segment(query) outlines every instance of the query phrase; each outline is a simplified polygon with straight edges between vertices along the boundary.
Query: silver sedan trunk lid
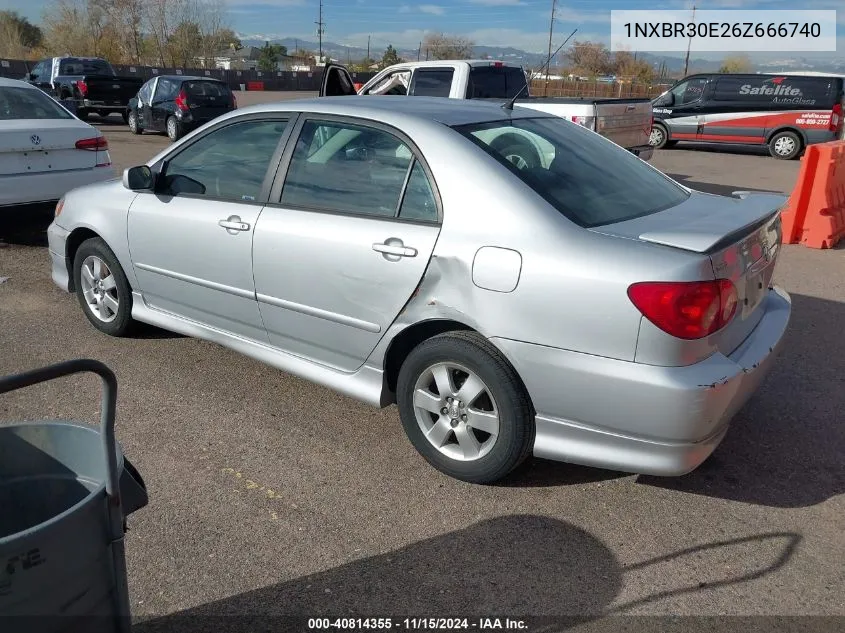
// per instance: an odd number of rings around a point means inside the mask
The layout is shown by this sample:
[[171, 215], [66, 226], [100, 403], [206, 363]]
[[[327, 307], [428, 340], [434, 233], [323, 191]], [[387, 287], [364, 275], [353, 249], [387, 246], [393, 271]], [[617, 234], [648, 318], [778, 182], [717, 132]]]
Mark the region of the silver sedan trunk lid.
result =
[[759, 309], [768, 293], [780, 247], [782, 232], [779, 211], [788, 198], [778, 194], [749, 194], [744, 192], [733, 198], [693, 192], [688, 200], [677, 206], [655, 214], [593, 229], [599, 233], [651, 243], [693, 252], [709, 257], [715, 278], [730, 279], [736, 288], [738, 301], [736, 315], [729, 325], [713, 335], [711, 339], [722, 353], [729, 354], [739, 346], [762, 318], [764, 311]]

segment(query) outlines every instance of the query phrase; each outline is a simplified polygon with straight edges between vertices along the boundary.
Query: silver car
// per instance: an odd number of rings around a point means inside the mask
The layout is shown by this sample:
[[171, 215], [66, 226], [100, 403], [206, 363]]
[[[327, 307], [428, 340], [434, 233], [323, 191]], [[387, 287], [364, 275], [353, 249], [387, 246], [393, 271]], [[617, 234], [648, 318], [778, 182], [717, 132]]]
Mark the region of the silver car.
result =
[[781, 238], [781, 196], [739, 194], [732, 198], [693, 192], [594, 132], [551, 115], [475, 101], [352, 96], [265, 104], [224, 115], [115, 181], [74, 190], [61, 201], [48, 232], [53, 281], [76, 295], [88, 320], [102, 332], [121, 337], [138, 321], [212, 341], [380, 408], [395, 403], [409, 440], [435, 468], [462, 480], [488, 484], [505, 476], [529, 455], [631, 472], [670, 476], [687, 473], [704, 461], [724, 437], [731, 419], [768, 373], [787, 327], [792, 306], [788, 294], [770, 284]]

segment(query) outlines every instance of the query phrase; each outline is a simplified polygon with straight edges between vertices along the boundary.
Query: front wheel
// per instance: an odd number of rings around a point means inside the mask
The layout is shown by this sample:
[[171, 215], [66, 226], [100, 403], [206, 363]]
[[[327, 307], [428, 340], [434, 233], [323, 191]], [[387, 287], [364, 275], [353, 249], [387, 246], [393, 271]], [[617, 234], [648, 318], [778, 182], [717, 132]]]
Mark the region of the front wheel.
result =
[[167, 134], [171, 141], [175, 142], [181, 138], [183, 134], [181, 124], [177, 121], [175, 117], [172, 116], [167, 119], [166, 128]]
[[133, 328], [135, 323], [131, 317], [132, 305], [132, 298], [130, 286], [123, 270], [114, 254], [105, 242], [99, 238], [90, 238], [81, 244], [75, 255], [73, 269], [76, 294], [86, 316], [95, 328], [108, 335], [119, 337], [129, 334]]
[[777, 159], [790, 160], [796, 158], [801, 151], [802, 146], [800, 137], [796, 133], [789, 131], [785, 131], [775, 134], [768, 143], [770, 155]]
[[400, 370], [397, 385], [397, 401], [404, 430], [417, 451], [433, 466], [449, 476], [472, 483], [489, 484], [502, 479], [527, 458], [533, 446], [535, 432], [534, 413], [527, 393], [514, 369], [491, 343], [476, 333], [458, 331], [439, 335], [425, 341], [411, 351]]

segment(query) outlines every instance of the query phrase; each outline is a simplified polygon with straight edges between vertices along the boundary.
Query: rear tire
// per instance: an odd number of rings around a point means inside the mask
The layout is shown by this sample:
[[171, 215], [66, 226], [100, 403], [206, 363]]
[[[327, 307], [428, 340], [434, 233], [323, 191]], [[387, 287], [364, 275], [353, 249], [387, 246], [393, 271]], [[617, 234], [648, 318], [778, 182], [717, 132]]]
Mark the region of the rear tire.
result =
[[77, 296], [83, 311], [91, 324], [100, 331], [111, 336], [120, 337], [129, 335], [137, 323], [131, 318], [132, 306], [132, 294], [127, 278], [115, 255], [101, 238], [90, 238], [82, 243], [75, 254], [73, 267], [74, 285]]
[[167, 134], [171, 141], [175, 142], [179, 140], [183, 135], [181, 124], [177, 121], [175, 117], [172, 116], [167, 119], [166, 124], [166, 128]]
[[397, 383], [397, 401], [402, 424], [409, 439], [417, 450], [433, 467], [454, 478], [472, 483], [489, 484], [504, 478], [528, 457], [533, 447], [535, 432], [534, 412], [528, 395], [516, 371], [490, 342], [475, 332], [456, 331], [439, 335], [425, 341], [412, 350], [401, 366]]
[[775, 158], [785, 160], [791, 160], [797, 158], [803, 149], [801, 139], [796, 133], [789, 131], [783, 131], [775, 134], [770, 140], [768, 146], [770, 155]]
[[136, 111], [130, 111], [127, 116], [127, 122], [129, 129], [132, 134], [139, 135], [143, 133], [143, 129], [140, 125]]

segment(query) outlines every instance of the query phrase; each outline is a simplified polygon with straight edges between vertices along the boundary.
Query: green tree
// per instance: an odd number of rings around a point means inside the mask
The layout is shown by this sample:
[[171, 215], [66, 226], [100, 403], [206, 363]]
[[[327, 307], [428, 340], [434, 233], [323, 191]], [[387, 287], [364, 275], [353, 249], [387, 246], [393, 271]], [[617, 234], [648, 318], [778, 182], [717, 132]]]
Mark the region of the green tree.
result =
[[400, 58], [396, 50], [392, 45], [388, 45], [388, 46], [383, 55], [381, 62], [381, 66], [384, 67], [390, 66], [395, 64], [402, 63], [404, 60]]
[[284, 45], [271, 44], [268, 40], [260, 50], [257, 66], [259, 70], [270, 72], [276, 69], [278, 63], [283, 56], [287, 55], [287, 49]]

